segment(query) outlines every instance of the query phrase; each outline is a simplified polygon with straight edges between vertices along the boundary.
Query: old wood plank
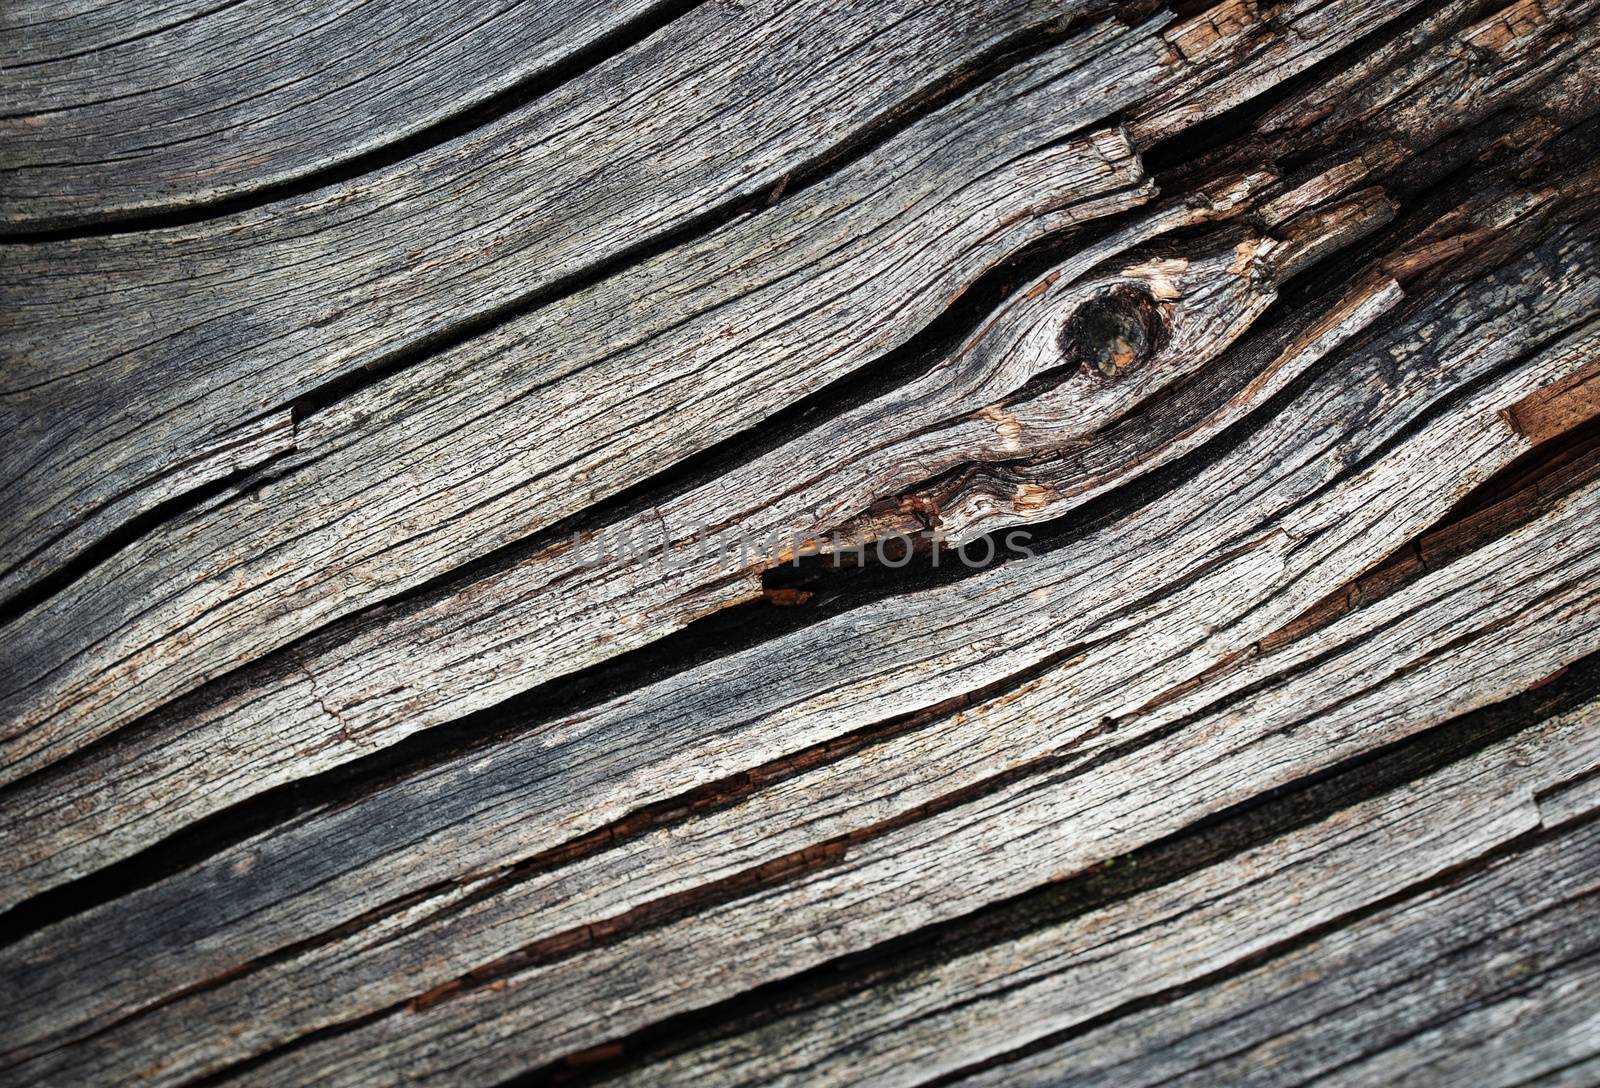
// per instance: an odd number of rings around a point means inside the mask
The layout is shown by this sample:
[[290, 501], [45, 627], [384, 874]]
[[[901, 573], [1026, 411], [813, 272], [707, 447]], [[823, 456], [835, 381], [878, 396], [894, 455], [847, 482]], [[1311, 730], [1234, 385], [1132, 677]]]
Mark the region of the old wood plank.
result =
[[[1594, 1027], [1600, 1004], [1594, 976], [1592, 897], [1594, 824], [1589, 822], [1358, 920], [1242, 974], [1123, 1016], [1070, 1040], [1003, 1062], [956, 1081], [965, 1084], [1193, 1085], [1219, 1082], [1264, 1086], [1298, 1084], [1315, 1077], [1330, 1083], [1439, 1083], [1457, 1077], [1477, 1083], [1516, 1084], [1592, 1058], [1600, 1042]], [[1600, 708], [1593, 704], [1567, 716], [1572, 724], [1590, 725]], [[1540, 803], [1545, 826], [1563, 823]], [[1406, 1055], [1423, 1061], [1407, 1069]]]
[[280, 187], [433, 130], [519, 88], [530, 88], [606, 51], [613, 40], [642, 35], [687, 5], [646, 1], [468, 5], [434, 3], [329, 5], [292, 3], [98, 5], [17, 0], [0, 13], [5, 55], [0, 74], [0, 137], [9, 147], [0, 199], [0, 223], [14, 230], [41, 230], [190, 210], [194, 206]]
[[[571, 547], [560, 545], [457, 596], [453, 595], [307, 657], [265, 691], [246, 690], [185, 716], [175, 739], [153, 734], [102, 756], [64, 781], [47, 776], [16, 798], [8, 826], [30, 828], [25, 853], [13, 856], [16, 869], [42, 867], [50, 884], [83, 865], [62, 848], [107, 860], [169, 832], [173, 826], [242, 797], [232, 781], [250, 793], [369, 751], [375, 742], [471, 711], [573, 666], [625, 648], [750, 591], [750, 582], [725, 581], [741, 569], [736, 555], [714, 555], [711, 568], [645, 562], [642, 577], [603, 567], [578, 584], [566, 573], [583, 574]], [[1450, 324], [1464, 323], [1461, 346], [1435, 370], [1436, 330], [1423, 318], [1408, 325], [1417, 347], [1370, 348], [1356, 373], [1381, 373], [1390, 358], [1421, 352], [1409, 385], [1390, 391], [1385, 383], [1320, 392], [1303, 410], [1334, 421], [1350, 411], [1381, 413], [1385, 403], [1416, 394], [1431, 399], [1517, 357], [1528, 343], [1554, 338], [1591, 313], [1595, 289], [1582, 243], [1564, 243], [1523, 264], [1519, 279], [1496, 284], [1498, 315], [1479, 327], [1488, 308], [1464, 296], [1432, 313]], [[898, 457], [861, 462], [852, 438], [843, 438], [838, 474], [813, 483], [814, 502], [828, 503], [855, 473], [865, 491], [839, 513], [869, 502], [882, 472], [898, 471]], [[684, 515], [650, 509], [617, 527], [625, 540], [681, 517], [691, 534], [706, 518], [695, 509], [725, 510], [729, 483], [721, 480], [687, 496]], [[746, 492], [781, 492], [797, 468], [810, 469], [812, 442], [805, 439], [752, 464]], [[164, 781], [177, 768], [212, 767], [205, 789], [175, 796]], [[1499, 420], [1489, 430], [1507, 458], [1527, 445]], [[1592, 331], [1545, 364], [1576, 367]], [[1548, 268], [1574, 260], [1563, 291], [1548, 291]], [[1166, 546], [1166, 531], [1148, 519], [1134, 539]], [[788, 500], [809, 517], [825, 516], [801, 490]], [[1567, 371], [1529, 370], [1526, 392]], [[921, 406], [913, 396], [889, 399], [912, 422]], [[1378, 441], [1365, 436], [1344, 456], [1358, 462]], [[746, 526], [759, 539], [784, 522], [776, 519]], [[1417, 529], [1395, 521], [1391, 546]], [[1005, 644], [1025, 645], [1030, 637], [1018, 626]], [[757, 517], [779, 519], [791, 515], [757, 506]], [[1214, 505], [1215, 497], [1191, 490], [1197, 506]], [[570, 592], [555, 596], [543, 589], [564, 580]], [[1425, 395], [1426, 384], [1446, 375], [1449, 383]], [[261, 760], [276, 752], [277, 774]], [[1132, 541], [1116, 547], [1117, 554], [1133, 554]], [[1071, 281], [1056, 288], [1071, 299]]]
[[[1104, 25], [991, 88], [981, 99], [1013, 122], [999, 141], [964, 108], [930, 118], [854, 169], [751, 222], [677, 249], [615, 283], [607, 282], [299, 426], [295, 443], [311, 464], [246, 500], [179, 521], [132, 546], [66, 593], [70, 609], [52, 603], [17, 621], [8, 656], [17, 663], [8, 775], [40, 765], [33, 752], [68, 731], [79, 745], [183, 690], [335, 617], [528, 534], [645, 475], [649, 456], [677, 456], [723, 437], [901, 343], [990, 266], [1051, 229], [1127, 207], [1145, 197], [1138, 164], [1115, 131], [1028, 153], [1110, 112], [1132, 94], [1118, 84], [1155, 71], [1153, 45], [1095, 63], [1093, 51], [1127, 35]], [[692, 403], [698, 410], [663, 433], [660, 421]], [[861, 311], [891, 306], [892, 320], [862, 324]], [[650, 319], [636, 317], [641, 295], [661, 299]], [[288, 586], [281, 574], [290, 565], [305, 572]], [[496, 404], [482, 403], [485, 385], [497, 390]], [[176, 568], [198, 573], [172, 585]]]
[[[1461, 888], [1429, 889], [1426, 879], [1507, 846], [1539, 820], [1530, 792], [1556, 774], [1576, 743], [1595, 759], [1586, 721], [1571, 719], [1508, 742], [1445, 771], [1267, 842], [1147, 893], [777, 1021], [755, 1031], [654, 1064], [616, 1083], [705, 1083], [734, 1075], [766, 1083], [834, 1084], [865, 1078], [883, 1084], [919, 1084], [1212, 975], [1355, 914], [1359, 920], [1339, 935], [1390, 948], [1387, 961], [1357, 960], [1372, 971], [1407, 982], [1406, 967], [1447, 959], [1448, 953], [1425, 940], [1471, 939], [1456, 926], [1507, 921], [1494, 906], [1512, 907], [1514, 895], [1536, 900], [1517, 904], [1535, 929], [1551, 923], [1537, 908], [1574, 908], [1596, 888], [1593, 864], [1600, 834], [1591, 823], [1514, 859], [1492, 861]], [[1069, 1061], [1063, 1053], [972, 1079], [979, 1083], [1070, 1083], [1099, 1057], [1092, 1050]], [[1287, 1082], [1297, 1058], [1315, 1061], [1316, 1050], [1299, 1051], [1286, 1039], [1235, 1058], [1246, 1082]], [[1332, 1027], [1340, 1010], [1357, 1022], [1381, 1012], [1344, 988], [1359, 985], [1349, 964], [1316, 993], [1334, 1018], [1310, 1020], [1307, 1036]], [[1260, 1000], [1305, 988], [1306, 957], [1296, 957], [1300, 977], [1286, 973], [1255, 992]], [[1362, 909], [1421, 884], [1421, 894], [1375, 919], [1359, 917]], [[1151, 1074], [1135, 1066], [1106, 1072], [1107, 1083], [1141, 1083]], [[1167, 1011], [1169, 1029], [1197, 1026], [1203, 1019]], [[1281, 1007], [1269, 1019], [1280, 1029], [1297, 1022]], [[1579, 958], [1590, 940], [1567, 941], [1565, 955]], [[1397, 936], [1419, 942], [1396, 961]], [[1496, 976], [1478, 967], [1471, 976], [1480, 988]], [[1410, 867], [1424, 858], [1439, 866], [1426, 874]], [[1179, 1070], [1167, 1068], [1155, 1083], [1172, 1083]], [[1538, 869], [1546, 874], [1535, 892], [1527, 883]], [[1500, 821], [1486, 834], [1473, 830], [1478, 822]], [[1458, 824], [1460, 808], [1471, 811], [1473, 824]], [[1515, 944], [1526, 954], [1533, 942], [1526, 936]], [[1233, 1078], [1212, 1068], [1204, 1076]]]
[[[434, 955], [442, 947], [477, 963], [580, 933], [696, 888], [736, 878], [771, 858], [877, 828], [982, 784], [997, 773], [1043, 760], [1036, 773], [1049, 783], [1067, 733], [1085, 733], [1065, 748], [1072, 762], [1181, 720], [1190, 707], [1170, 698], [1124, 714], [1110, 733], [1101, 725], [1109, 709], [1161, 686], [1139, 678], [1147, 663], [1115, 653], [1121, 641], [1058, 667], [1023, 689], [787, 780], [729, 810], [510, 882], [491, 864], [509, 835], [538, 843], [542, 818], [510, 783], [539, 772], [527, 763], [513, 776], [494, 771], [495, 757], [467, 760], [427, 794], [405, 784], [383, 799], [247, 843], [184, 876], [30, 939], [6, 974], [35, 993], [54, 992], [79, 1015], [123, 1016], [161, 990], [200, 993], [156, 1010], [163, 1030], [137, 1016], [91, 1051], [96, 1061], [155, 1061], [136, 1039], [156, 1039], [177, 1074], [196, 1071], [182, 1062], [218, 1059], [274, 1041], [243, 1024], [219, 1037], [213, 1028], [237, 1009], [253, 1021], [266, 1008], [276, 1031], [307, 1031], [364, 1014], [458, 977], [462, 964]], [[1519, 690], [1571, 658], [1598, 648], [1591, 623], [1572, 623], [1594, 575], [1557, 562], [1579, 529], [1571, 506], [1549, 515], [1538, 532], [1514, 535], [1264, 662], [1192, 695], [1196, 705], [1223, 705], [1186, 730], [1204, 743], [1163, 742], [1073, 779], [1065, 810], [1048, 804], [1040, 829], [1086, 865], [1270, 785], [1418, 730], [1502, 692]], [[387, 888], [393, 904], [350, 934], [276, 962], [271, 956], [230, 984], [242, 957], [335, 921], [318, 902], [347, 911], [362, 905], [357, 889], [372, 901]], [[1229, 569], [1182, 592], [1195, 616], [1216, 616], [1238, 573]], [[431, 834], [431, 846], [394, 851], [396, 829], [418, 811], [461, 823], [402, 835]], [[1149, 641], [1179, 622], [1167, 601], [1127, 635]], [[356, 835], [370, 840], [370, 863], [336, 878], [311, 855], [345, 867], [363, 850]], [[982, 863], [956, 881], [979, 895], [993, 894]], [[59, 1012], [39, 1006], [17, 1037], [59, 1022]], [[494, 799], [474, 815], [463, 815], [463, 792], [477, 787]], [[34, 1069], [86, 1058], [81, 1050], [47, 1055]], [[207, 1025], [202, 1038], [177, 1047], [184, 1023]], [[1025, 782], [1001, 792], [1023, 801], [1039, 789]], [[1059, 844], [1050, 847], [1053, 870], [1070, 865]], [[1460, 635], [1464, 616], [1482, 626], [1470, 642]], [[62, 947], [80, 949], [86, 960], [58, 958]], [[597, 795], [592, 785], [573, 794], [592, 805]], [[1019, 835], [1015, 811], [1004, 819], [1009, 835]], [[236, 984], [254, 995], [244, 1004], [230, 991]], [[1252, 693], [1241, 703], [1227, 706], [1230, 692]], [[807, 818], [776, 835], [798, 810]], [[1582, 517], [1594, 517], [1592, 487]]]
[[[430, 573], [525, 534], [638, 475], [638, 463], [605, 444], [587, 430], [573, 432], [564, 413], [549, 423], [548, 400], [511, 392], [492, 424], [475, 406], [471, 442], [462, 440], [463, 421], [450, 404], [477, 403], [443, 396], [432, 368], [424, 367], [410, 379], [302, 427], [295, 440], [312, 468], [261, 492], [270, 509], [237, 509], [156, 534], [75, 589], [72, 609], [53, 608], [20, 627], [17, 655], [26, 670], [51, 672], [53, 682], [12, 693], [28, 731], [17, 771], [38, 767], [27, 748], [50, 743], [65, 729], [81, 742], [98, 736], [169, 692], [176, 693], [338, 613], [422, 580]], [[218, 555], [256, 557], [230, 565], [229, 578], [204, 579], [129, 625], [127, 599], [140, 594], [139, 578], [169, 584], [172, 568], [209, 567]], [[700, 445], [751, 420], [730, 407], [766, 410], [747, 385], [720, 390], [731, 410], [695, 413], [702, 426], [673, 430]], [[630, 442], [662, 452], [662, 439], [647, 423], [662, 412], [658, 385], [649, 401], [634, 401], [651, 415], [609, 412]], [[541, 459], [566, 459], [565, 496], [551, 495], [529, 453], [506, 459], [504, 437], [526, 430], [524, 450], [539, 450]], [[453, 365], [454, 381], [475, 392], [483, 383], [481, 352], [471, 351]], [[446, 485], [418, 504], [415, 462], [424, 456], [437, 466]], [[321, 573], [308, 583], [286, 588], [278, 572], [301, 555]], [[739, 343], [743, 359], [795, 350], [780, 340]], [[416, 435], [432, 426], [452, 442], [436, 451], [417, 444]], [[1044, 497], [1061, 481], [1045, 478], [1010, 485]], [[589, 399], [597, 375], [579, 370], [573, 394]], [[425, 390], [436, 405], [424, 419], [415, 418], [415, 398]], [[545, 429], [553, 424], [582, 437], [570, 447]], [[138, 680], [138, 702], [108, 675]], [[803, 366], [812, 388], [834, 370]], [[630, 373], [642, 352], [608, 361]], [[389, 482], [371, 480], [376, 464], [394, 466]], [[590, 303], [550, 315], [549, 330]], [[634, 390], [634, 383], [600, 380], [601, 389]], [[704, 387], [689, 387], [687, 394], [708, 409]], [[490, 479], [481, 470], [486, 455], [500, 459]], [[521, 365], [496, 371], [503, 382], [519, 370], [535, 378]], [[747, 301], [748, 309], [773, 304], [762, 294]], [[1166, 442], [1163, 457], [1176, 456], [1183, 444]], [[487, 503], [481, 490], [503, 480]], [[205, 648], [218, 642], [227, 646], [220, 657]], [[1059, 222], [1046, 217], [1033, 228], [1045, 230]], [[208, 619], [199, 633], [192, 628], [196, 614]], [[703, 354], [695, 350], [696, 374], [703, 374]], [[1479, 79], [1484, 94], [1501, 83]], [[978, 506], [994, 505], [980, 487]], [[85, 643], [97, 644], [93, 654], [74, 650]], [[363, 504], [358, 522], [351, 516], [354, 502]], [[61, 657], [77, 654], [64, 670]], [[355, 422], [354, 440], [343, 432]], [[56, 719], [41, 726], [40, 713]]]
[[17, 440], [6, 448], [3, 475], [14, 509], [0, 536], [0, 558], [8, 572], [46, 547], [57, 565], [154, 505], [165, 481], [180, 475], [191, 489], [209, 481], [185, 472], [188, 452], [326, 385], [466, 337], [615, 264], [669, 242], [691, 225], [713, 226], [774, 191], [783, 178], [822, 166], [976, 73], [1020, 38], [1054, 28], [1080, 9], [1042, 0], [996, 6], [972, 0], [917, 8], [822, 1], [784, 7], [775, 18], [737, 5], [703, 3], [644, 42], [491, 124], [376, 173], [252, 210], [182, 227], [8, 247], [0, 293], [0, 351], [7, 359], [5, 424]]
[[[1587, 1082], [1596, 1062], [1592, 843], [1600, 778], [1600, 456], [1589, 379], [1600, 355], [1599, 0], [1396, 0], [1369, 14], [1341, 0], [1189, 5], [710, 3], [574, 7], [516, 34], [552, 43], [508, 65], [488, 7], [489, 55], [453, 82], [401, 40], [371, 51], [313, 112], [412, 71], [418, 113], [360, 137], [260, 125], [287, 153], [194, 187], [147, 193], [133, 173], [71, 227], [2, 240], [7, 405], [18, 528], [0, 533], [0, 844], [2, 1083], [781, 1082], [1108, 1081]], [[40, 10], [27, 0], [28, 46], [74, 38], [137, 102], [101, 136], [159, 125], [161, 104], [233, 93], [215, 75], [300, 29], [306, 53], [428, 12], [431, 1], [325, 13], [239, 4]], [[195, 85], [140, 94], [161, 44], [259, 27], [189, 62]], [[930, 533], [1012, 553], [969, 570]], [[0, 94], [50, 92], [8, 65]], [[239, 88], [267, 114], [295, 93]]]
[[[540, 514], [538, 520], [524, 520], [523, 508], [531, 497], [526, 494], [526, 475], [531, 468], [519, 461], [511, 462], [502, 461], [497, 472], [508, 479], [513, 469], [521, 473], [516, 477], [520, 484], [509, 494], [501, 494], [487, 509], [480, 499], [464, 504], [464, 499], [456, 499], [450, 509], [438, 509], [432, 517], [436, 526], [440, 523], [462, 525], [454, 535], [453, 554], [462, 557], [462, 548], [470, 549], [466, 556], [470, 558], [473, 549], [488, 549], [495, 539], [516, 538], [518, 531], [525, 531], [548, 521], [551, 514]], [[381, 534], [373, 533], [373, 526], [366, 526], [361, 538], [366, 542], [366, 560], [358, 570], [346, 577], [344, 587], [338, 597], [344, 608], [352, 608], [362, 601], [362, 594], [371, 595], [405, 586], [391, 581], [384, 570], [388, 566], [398, 566], [403, 557], [415, 561], [421, 543], [418, 538], [419, 511], [411, 507], [404, 516], [384, 514], [382, 505], [371, 501], [371, 518]], [[244, 542], [237, 538], [237, 532], [226, 526], [209, 543], [211, 554], [241, 550], [265, 553], [272, 545], [272, 539], [262, 539], [259, 529], [254, 538]], [[467, 446], [442, 453], [458, 466], [477, 466], [482, 460], [483, 452]], [[297, 444], [308, 460], [321, 458], [319, 437], [308, 430], [300, 436]], [[178, 558], [179, 550], [174, 549], [172, 540], [150, 541], [145, 554], [156, 552], [175, 557], [165, 561], [178, 565], [188, 565]], [[418, 374], [418, 384], [407, 383], [400, 392], [414, 396], [421, 388], [437, 393], [437, 378], [431, 374]], [[292, 510], [284, 510], [277, 521], [290, 539], [297, 539], [308, 531], [303, 526], [293, 526], [294, 519]], [[352, 413], [342, 414], [341, 419], [359, 418], [366, 427], [373, 416], [382, 416], [381, 406], [363, 405], [352, 409]], [[314, 485], [318, 488], [326, 488], [326, 477], [339, 467], [323, 463], [309, 480], [301, 480], [302, 485]], [[116, 645], [121, 648], [111, 652], [123, 658], [140, 653], [132, 647], [138, 642], [129, 631]], [[416, 472], [416, 466], [410, 463], [418, 456], [419, 449], [413, 439], [405, 452], [411, 454], [401, 475], [403, 483], [408, 482], [411, 472]], [[538, 427], [538, 419], [505, 419], [504, 427]], [[439, 424], [444, 435], [460, 435], [462, 430], [458, 420]], [[362, 480], [370, 491], [371, 460], [384, 456], [381, 450], [365, 451], [368, 459], [368, 474]], [[119, 597], [110, 594], [110, 599], [97, 603], [101, 610], [117, 611]], [[398, 555], [394, 552], [394, 540], [413, 543], [411, 549]], [[202, 657], [190, 640], [186, 661], [200, 661]], [[585, 481], [590, 484], [587, 493], [596, 494], [601, 481], [591, 477]], [[426, 422], [408, 418], [408, 435], [418, 426], [427, 427]], [[1190, 75], [1184, 75], [1179, 82], [1187, 86], [1194, 85], [1196, 79]], [[498, 430], [477, 427], [483, 435], [505, 434]], [[442, 545], [441, 541], [431, 541], [430, 548], [436, 555]], [[126, 569], [114, 577], [121, 585], [126, 583]], [[148, 558], [139, 558], [139, 562], [147, 571], [153, 561]], [[316, 610], [301, 610], [310, 621], [314, 621]], [[521, 516], [512, 518], [501, 517], [508, 508]], [[326, 548], [326, 537], [332, 530], [326, 530], [317, 538]], [[140, 689], [154, 694], [155, 688], [145, 682]], [[451, 469], [446, 461], [446, 471], [461, 475], [462, 467]], [[618, 450], [610, 448], [610, 460], [616, 463]], [[319, 513], [324, 521], [334, 513], [324, 509]], [[55, 656], [70, 650], [70, 644], [53, 652]], [[453, 522], [442, 522], [446, 514], [457, 515]], [[250, 622], [249, 629], [262, 630], [261, 624]], [[345, 450], [344, 461], [354, 458], [352, 451]], [[348, 518], [334, 518], [334, 525], [341, 525]], [[711, 419], [725, 418], [726, 413], [706, 416]], [[278, 602], [278, 610], [283, 611], [289, 602]], [[652, 410], [661, 413], [661, 404], [653, 403]], [[227, 630], [212, 623], [208, 630]], [[85, 615], [85, 608], [77, 608], [73, 614]], [[332, 599], [326, 592], [322, 596], [323, 604]], [[76, 638], [92, 638], [94, 634], [78, 634]], [[1316, 35], [1301, 34], [1301, 38], [1308, 41]], [[374, 548], [380, 560], [381, 564], [373, 562]], [[463, 522], [461, 514], [470, 515], [470, 522]], [[412, 569], [418, 571], [417, 576], [426, 570], [426, 566]], [[288, 498], [293, 503], [293, 496], [279, 496], [275, 494], [274, 498]], [[190, 612], [202, 606], [190, 603]], [[510, 404], [517, 405], [517, 397], [510, 397]], [[183, 613], [178, 617], [167, 622], [179, 622]], [[88, 664], [80, 664], [80, 670], [88, 669]], [[109, 520], [115, 521], [118, 515], [109, 515]], [[594, 384], [594, 376], [590, 375], [590, 384]], [[473, 361], [482, 365], [482, 358]], [[486, 526], [491, 529], [486, 533], [482, 530]], [[1484, 87], [1491, 84], [1480, 80]], [[728, 431], [728, 423], [722, 429]]]
[[[924, 989], [900, 988], [880, 1004], [886, 1023], [871, 1016], [875, 995], [821, 1011], [828, 1023], [814, 1032], [782, 1031], [760, 1050], [771, 1079], [791, 1060], [811, 1084], [869, 1076], [875, 1081], [912, 1083], [1045, 1030], [1115, 1007], [1145, 987], [1162, 988], [1214, 970], [1478, 857], [1540, 825], [1531, 789], [1563, 773], [1534, 748], [1493, 754], [1443, 774], [1428, 788], [1402, 790], [1343, 811], [1318, 825], [1245, 851], [1216, 871], [1205, 871], [1083, 920], [1080, 928], [1038, 934], [993, 957], [962, 957], [938, 969]], [[821, 876], [831, 895], [811, 901], [826, 918], [771, 914], [798, 906], [789, 895], [755, 896], [587, 956], [516, 974], [428, 1009], [411, 1010], [284, 1053], [279, 1060], [242, 1075], [246, 1081], [310, 1077], [338, 1082], [354, 1073], [364, 1047], [382, 1047], [411, 1075], [469, 1076], [497, 1066], [504, 1048], [516, 1047], [523, 1062], [534, 1039], [553, 1056], [563, 1043], [627, 1028], [623, 1009], [652, 988], [698, 986], [700, 1000], [770, 973], [772, 958], [806, 961], [839, 947], [873, 904], [894, 898], [910, 914], [935, 880], [957, 878], [949, 841], [936, 873], [917, 868], [942, 831], [958, 834], [961, 821], [922, 829], [920, 848], [905, 840], [876, 853], [877, 868]], [[549, 998], [586, 992], [608, 1009], [605, 1025], [563, 1014]], [[916, 1034], [918, 1014], [930, 1017], [953, 994], [952, 1014]], [[472, 1036], [443, 1051], [430, 1042], [471, 1023]], [[989, 840], [988, 851], [1026, 852], [1021, 839]], [[753, 958], [705, 957], [706, 944], [723, 951], [744, 946]], [[1580, 744], [1593, 757], [1593, 732], [1579, 725]], [[914, 1030], [895, 1034], [891, 1025], [910, 1021]], [[1049, 853], [1041, 849], [1028, 862], [1037, 866]], [[758, 940], [774, 951], [764, 956], [754, 951]], [[1552, 761], [1570, 751], [1557, 742]], [[670, 1009], [657, 997], [654, 1014]]]

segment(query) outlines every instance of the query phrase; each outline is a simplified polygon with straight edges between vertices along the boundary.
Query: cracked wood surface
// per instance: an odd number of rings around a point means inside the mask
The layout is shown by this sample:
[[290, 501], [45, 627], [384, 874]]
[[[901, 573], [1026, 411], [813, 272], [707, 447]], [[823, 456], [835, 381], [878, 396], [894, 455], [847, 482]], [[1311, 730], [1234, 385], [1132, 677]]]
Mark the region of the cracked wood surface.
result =
[[[1049, 0], [1003, 5], [980, 17], [981, 0], [901, 7], [840, 2], [787, 7], [776, 17], [726, 4], [703, 4], [615, 58], [484, 126], [357, 179], [193, 225], [41, 242], [14, 249], [0, 284], [0, 345], [9, 359], [6, 423], [18, 436], [1, 469], [14, 502], [0, 545], [8, 576], [31, 585], [30, 560], [62, 561], [159, 503], [173, 487], [193, 488], [218, 478], [189, 471], [191, 446], [225, 440], [265, 412], [289, 408], [333, 382], [391, 366], [472, 333], [707, 222], [724, 218], [859, 147], [896, 117], [969, 81], [1019, 36], [1046, 34], [1073, 10]], [[561, 365], [523, 357], [523, 365], [547, 372]]]
[[0, 539], [1, 1083], [1586, 1084], [1600, 1082], [1594, 819], [1600, 800], [1600, 1], [1219, 3], [989, 2], [267, 5], [14, 4], [0, 18], [0, 280], [8, 518]]
[[73, 5], [17, 0], [0, 13], [0, 34], [7, 42], [0, 78], [0, 134], [10, 146], [0, 220], [12, 231], [125, 221], [202, 206], [307, 178], [427, 133], [572, 67], [580, 67], [618, 34], [643, 35], [659, 17], [683, 6], [645, 0], [469, 4], [436, 3], [327, 5], [310, 2], [178, 3]]

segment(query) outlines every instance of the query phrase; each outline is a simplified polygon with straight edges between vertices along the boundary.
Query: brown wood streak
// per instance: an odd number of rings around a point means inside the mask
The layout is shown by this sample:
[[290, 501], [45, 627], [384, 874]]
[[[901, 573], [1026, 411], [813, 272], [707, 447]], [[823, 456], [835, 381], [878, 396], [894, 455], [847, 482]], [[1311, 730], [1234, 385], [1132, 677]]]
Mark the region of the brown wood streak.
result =
[[[1, 1084], [500, 1084], [1098, 1084], [1518, 1082], [1600, 1069], [1600, 936], [1588, 922], [1600, 882], [1600, 0], [1217, 0], [1208, 4], [719, 0], [438, 9], [428, 0], [316, 14], [315, 6], [18, 4], [18, 58], [0, 71], [0, 129], [18, 137], [0, 220], [30, 234], [0, 243], [13, 522], [0, 532], [0, 595], [17, 605], [0, 631]], [[368, 132], [345, 114], [369, 95], [394, 111]], [[951, 545], [996, 547], [998, 562], [957, 563]], [[180, 46], [194, 59], [185, 81], [163, 84]], [[125, 105], [92, 100], [92, 68]]]
[[1410, 581], [1441, 566], [1546, 511], [1565, 494], [1600, 475], [1600, 435], [1590, 434], [1588, 425], [1600, 418], [1600, 400], [1594, 388], [1600, 364], [1594, 364], [1531, 394], [1505, 410], [1518, 432], [1536, 446], [1565, 438], [1579, 437], [1579, 445], [1539, 449], [1482, 483], [1435, 526], [1403, 546], [1370, 571], [1337, 590], [1289, 624], [1261, 640], [1254, 650], [1265, 653], [1302, 637], [1354, 609], [1391, 595]]
[[1552, 440], [1600, 417], [1600, 359], [1593, 364], [1561, 381], [1531, 395], [1508, 409], [1513, 424], [1532, 443], [1537, 444]]

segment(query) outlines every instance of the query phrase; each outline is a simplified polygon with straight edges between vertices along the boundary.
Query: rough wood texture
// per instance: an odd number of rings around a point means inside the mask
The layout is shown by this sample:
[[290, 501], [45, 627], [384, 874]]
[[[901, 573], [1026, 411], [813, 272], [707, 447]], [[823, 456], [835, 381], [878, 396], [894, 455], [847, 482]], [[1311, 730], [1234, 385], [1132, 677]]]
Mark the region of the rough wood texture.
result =
[[1600, 1084], [1600, 869], [1600, 0], [1420, 3], [867, 2], [273, 6], [14, 4], [0, 16], [0, 315], [8, 520], [0, 534], [1, 1083], [1260, 1084]]
[[0, 136], [9, 144], [3, 220], [14, 232], [83, 224], [124, 226], [159, 213], [209, 211], [224, 199], [316, 180], [363, 157], [391, 156], [407, 141], [440, 140], [454, 127], [506, 109], [552, 78], [587, 66], [687, 5], [631, 0], [456, 5], [447, 3], [359, 4], [342, 8], [312, 3], [182, 3], [73, 5], [17, 0], [0, 13], [0, 34], [8, 41], [0, 93]]

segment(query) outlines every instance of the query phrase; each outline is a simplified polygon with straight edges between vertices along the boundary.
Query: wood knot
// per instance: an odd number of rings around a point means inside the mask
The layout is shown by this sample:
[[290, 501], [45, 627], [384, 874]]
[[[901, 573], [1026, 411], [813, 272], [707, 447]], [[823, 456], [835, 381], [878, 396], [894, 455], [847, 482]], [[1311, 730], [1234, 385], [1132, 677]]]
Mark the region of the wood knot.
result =
[[1079, 364], [1106, 377], [1116, 377], [1142, 364], [1159, 352], [1166, 342], [1168, 329], [1157, 304], [1145, 291], [1121, 285], [1096, 296], [1077, 308], [1062, 328], [1058, 345], [1067, 364]]

